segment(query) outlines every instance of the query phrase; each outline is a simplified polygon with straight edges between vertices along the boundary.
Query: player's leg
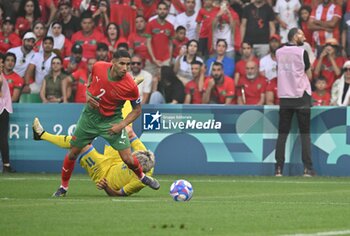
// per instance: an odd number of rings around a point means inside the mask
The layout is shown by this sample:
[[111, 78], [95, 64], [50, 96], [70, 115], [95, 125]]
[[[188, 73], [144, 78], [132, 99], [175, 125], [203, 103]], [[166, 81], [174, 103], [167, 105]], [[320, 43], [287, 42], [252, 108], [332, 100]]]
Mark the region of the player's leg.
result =
[[71, 144], [71, 148], [64, 158], [61, 174], [61, 184], [57, 191], [52, 195], [55, 197], [65, 196], [68, 189], [70, 179], [74, 169], [76, 159], [83, 148], [90, 143], [97, 135], [98, 137], [97, 131], [94, 125], [98, 122], [95, 120], [93, 114], [89, 114], [86, 108], [78, 120], [76, 129], [72, 138], [70, 142]]
[[72, 136], [64, 135], [56, 135], [49, 133], [46, 131], [45, 130], [41, 124], [38, 118], [34, 118], [32, 129], [33, 127], [33, 136], [34, 140], [44, 140], [49, 142], [59, 147], [67, 149], [71, 147], [70, 142]]
[[141, 150], [142, 151], [146, 151], [147, 149], [140, 139], [138, 137], [133, 130], [131, 126], [128, 126], [125, 128], [128, 134], [129, 140], [130, 140], [131, 148], [135, 151]]

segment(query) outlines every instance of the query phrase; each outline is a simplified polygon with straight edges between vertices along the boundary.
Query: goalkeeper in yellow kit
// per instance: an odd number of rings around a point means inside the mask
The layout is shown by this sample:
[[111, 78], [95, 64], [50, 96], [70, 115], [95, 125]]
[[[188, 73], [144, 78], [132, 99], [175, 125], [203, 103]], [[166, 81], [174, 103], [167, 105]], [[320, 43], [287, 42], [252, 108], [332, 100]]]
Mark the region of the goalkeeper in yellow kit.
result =
[[[139, 191], [145, 187], [145, 186], [139, 179], [132, 170], [130, 170], [120, 157], [118, 152], [111, 147], [106, 145], [103, 154], [100, 153], [90, 144], [83, 148], [78, 158], [79, 163], [88, 173], [91, 179], [95, 182], [98, 189], [103, 190], [110, 196], [128, 196]], [[138, 138], [131, 127], [128, 125], [127, 130], [131, 146], [134, 151], [132, 155], [138, 159], [142, 167], [145, 174], [149, 176], [153, 175], [153, 169], [155, 162], [154, 155], [151, 151], [147, 150], [143, 143]], [[70, 141], [72, 136], [57, 135], [51, 134], [44, 130], [38, 118], [35, 118], [33, 124], [34, 139], [39, 140], [45, 140], [63, 148], [70, 148]]]

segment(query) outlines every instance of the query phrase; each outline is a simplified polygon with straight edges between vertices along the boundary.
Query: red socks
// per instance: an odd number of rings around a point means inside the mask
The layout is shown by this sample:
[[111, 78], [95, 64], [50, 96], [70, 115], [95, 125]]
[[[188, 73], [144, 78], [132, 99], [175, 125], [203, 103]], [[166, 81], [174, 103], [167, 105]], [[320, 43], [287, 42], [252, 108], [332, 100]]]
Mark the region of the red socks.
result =
[[75, 164], [75, 160], [70, 160], [67, 153], [67, 155], [65, 157], [62, 168], [61, 177], [61, 186], [66, 189], [68, 188], [70, 178], [74, 169]]
[[133, 155], [132, 158], [133, 158], [133, 162], [134, 162], [133, 166], [128, 166], [128, 168], [129, 168], [137, 175], [139, 179], [142, 179], [144, 175], [142, 167], [139, 162], [137, 158], [135, 158], [137, 157]]

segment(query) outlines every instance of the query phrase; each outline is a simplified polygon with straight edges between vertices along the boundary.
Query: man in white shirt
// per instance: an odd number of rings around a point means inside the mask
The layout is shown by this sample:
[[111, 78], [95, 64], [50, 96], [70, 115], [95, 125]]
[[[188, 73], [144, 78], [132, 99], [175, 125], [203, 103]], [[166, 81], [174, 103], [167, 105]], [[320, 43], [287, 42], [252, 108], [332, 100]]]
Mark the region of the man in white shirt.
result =
[[22, 46], [20, 46], [13, 48], [9, 49], [8, 52], [14, 53], [16, 56], [16, 63], [14, 68], [14, 72], [15, 72], [22, 77], [24, 77], [25, 72], [35, 52], [34, 53], [33, 49], [36, 39], [35, 34], [31, 32], [27, 32], [24, 36], [22, 42]]
[[198, 12], [195, 12], [195, 4], [196, 4], [195, 0], [185, 0], [185, 12], [182, 13], [176, 16], [174, 27], [175, 29], [179, 26], [181, 25], [185, 27], [186, 29], [186, 37], [190, 40], [194, 39], [198, 39], [198, 36], [196, 32], [197, 23], [195, 22]]
[[23, 89], [22, 93], [39, 93], [41, 88], [42, 82], [45, 76], [50, 72], [51, 64], [52, 59], [57, 55], [53, 52], [53, 46], [54, 42], [52, 37], [50, 36], [46, 36], [43, 40], [42, 44], [43, 48], [43, 52], [39, 52], [35, 53], [31, 60], [25, 73], [24, 80], [25, 78], [25, 84], [28, 85], [30, 81], [31, 78], [34, 78], [34, 83], [30, 84], [28, 89], [28, 86], [26, 86], [26, 89]]
[[280, 36], [282, 37], [281, 42], [284, 43], [288, 42], [287, 35], [290, 29], [295, 28], [293, 27], [298, 27], [297, 22], [298, 12], [301, 6], [299, 0], [277, 0], [276, 4], [274, 8], [274, 12], [276, 13], [276, 18], [279, 23], [280, 27]]
[[131, 74], [134, 79], [135, 80], [139, 79], [143, 79], [143, 82], [138, 85], [139, 92], [142, 103], [142, 104], [146, 104], [148, 103], [151, 92], [152, 86], [152, 75], [148, 72], [142, 69], [142, 58], [138, 55], [134, 55], [131, 59]]
[[272, 79], [277, 77], [277, 69], [276, 54], [275, 56], [276, 51], [281, 45], [281, 38], [279, 35], [275, 34], [270, 37], [269, 45], [270, 49], [270, 53], [267, 55], [261, 58], [260, 62], [260, 66], [259, 70], [261, 75], [265, 76], [268, 80], [272, 80]]

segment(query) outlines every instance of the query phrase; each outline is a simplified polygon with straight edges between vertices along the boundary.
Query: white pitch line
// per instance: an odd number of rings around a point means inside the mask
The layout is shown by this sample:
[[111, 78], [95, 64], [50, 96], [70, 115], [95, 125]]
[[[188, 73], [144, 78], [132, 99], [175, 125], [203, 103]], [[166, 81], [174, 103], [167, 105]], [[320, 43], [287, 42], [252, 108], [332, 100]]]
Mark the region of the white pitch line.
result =
[[333, 231], [323, 232], [319, 232], [307, 234], [295, 234], [281, 235], [284, 236], [333, 236], [342, 235], [346, 235], [350, 234], [350, 230], [342, 230], [340, 231]]
[[[295, 180], [297, 181], [289, 180], [285, 181], [277, 180], [263, 180], [265, 179], [257, 180], [239, 180], [235, 179], [229, 180], [205, 179], [207, 180], [199, 179], [193, 179], [187, 178], [189, 181], [195, 183], [195, 182], [202, 183], [266, 183], [287, 184], [333, 184], [346, 185], [350, 185], [350, 177], [348, 182], [344, 181], [345, 182], [333, 181], [312, 181], [312, 179], [308, 179], [308, 181], [303, 182], [305, 181]], [[55, 181], [59, 180], [59, 178], [37, 177], [2, 177], [4, 178], [0, 178], [0, 182], [3, 181], [19, 181], [36, 180], [41, 181], [45, 180], [50, 181]], [[74, 177], [70, 180], [75, 181], [92, 181], [88, 178], [74, 178]], [[157, 179], [163, 182], [172, 182], [176, 179], [167, 179], [159, 178]]]

